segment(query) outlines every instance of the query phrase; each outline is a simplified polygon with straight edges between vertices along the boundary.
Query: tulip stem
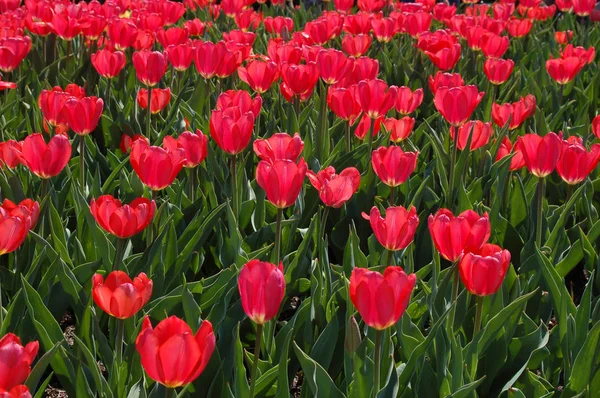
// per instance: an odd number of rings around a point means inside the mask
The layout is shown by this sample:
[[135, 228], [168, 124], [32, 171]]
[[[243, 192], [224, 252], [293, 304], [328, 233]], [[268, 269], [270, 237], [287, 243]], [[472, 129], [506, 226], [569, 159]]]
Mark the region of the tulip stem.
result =
[[536, 243], [538, 248], [540, 248], [542, 244], [542, 229], [543, 225], [542, 220], [543, 200], [545, 187], [545, 178], [539, 178], [537, 189], [537, 203], [536, 234]]
[[113, 271], [118, 270], [119, 270], [121, 263], [122, 263], [124, 251], [127, 240], [128, 239], [122, 238], [118, 238], [116, 247], [115, 252], [115, 256], [113, 266]]
[[[147, 234], [147, 247], [150, 247], [154, 239], [155, 231], [155, 222], [159, 222], [154, 220], [149, 224]], [[157, 198], [158, 198], [158, 191], [152, 190], [152, 200], [156, 202]]]
[[237, 156], [235, 153], [231, 158], [232, 181], [232, 193], [233, 199], [232, 197], [233, 209], [232, 208], [236, 221], [238, 218], [238, 195], [237, 172]]
[[345, 139], [346, 137], [346, 151], [348, 154], [351, 150], [351, 128], [349, 120], [346, 124]]
[[451, 300], [451, 305], [453, 305], [450, 311], [448, 319], [448, 331], [453, 332], [455, 318], [456, 306], [455, 304], [457, 299], [459, 287], [459, 279], [458, 262], [456, 262], [450, 272], [453, 272], [453, 280]]
[[117, 330], [115, 347], [116, 351], [116, 370], [122, 363], [123, 359], [123, 355], [124, 335], [125, 324], [123, 319], [116, 319], [117, 325]]
[[173, 398], [171, 397], [175, 396], [175, 389], [173, 388], [166, 388], [165, 391], [165, 398]]
[[320, 85], [320, 110], [319, 114], [320, 120], [319, 130], [316, 135], [316, 144], [317, 158], [320, 164], [323, 164], [326, 154], [324, 153], [325, 141], [327, 139], [327, 108], [326, 93], [327, 91], [325, 83], [321, 82]]
[[107, 86], [105, 95], [106, 101], [106, 106], [110, 113], [110, 103], [111, 95], [112, 79], [110, 78], [108, 79], [107, 80]]
[[371, 119], [370, 121], [369, 134], [368, 132], [369, 137], [368, 138], [368, 151], [369, 157], [372, 153], [372, 149], [374, 137], [374, 129], [375, 119]]
[[395, 192], [396, 188], [395, 186], [391, 186], [390, 189], [390, 195], [389, 202], [390, 206], [395, 206]]
[[453, 147], [449, 173], [450, 173], [448, 189], [448, 200], [447, 207], [452, 211], [454, 189], [455, 171], [454, 169], [457, 155], [458, 147], [458, 131], [456, 140], [451, 140], [451, 144]]
[[146, 134], [147, 138], [151, 139], [151, 107], [152, 93], [152, 89], [149, 85], [147, 88], [148, 96], [147, 94], [148, 99], [147, 104], [147, 113], [146, 130]]
[[281, 243], [282, 223], [283, 213], [283, 209], [279, 208], [278, 207], [277, 214], [276, 222], [275, 239], [275, 243], [276, 265], [278, 265], [281, 260], [280, 257]]
[[373, 393], [373, 397], [376, 397], [379, 391], [380, 379], [380, 367], [381, 345], [382, 335], [383, 331], [379, 330], [376, 330], [375, 340], [374, 355], [374, 374]]
[[476, 311], [474, 324], [473, 335], [473, 339], [475, 336], [479, 331], [481, 327], [482, 316], [483, 306], [483, 296], [477, 296], [476, 299]]
[[386, 255], [387, 253], [386, 260], [383, 265], [385, 267], [392, 265], [395, 265], [393, 264], [394, 260], [394, 254], [392, 250], [386, 250]]
[[254, 397], [255, 384], [256, 382], [258, 365], [260, 354], [260, 350], [262, 337], [263, 325], [261, 324], [257, 324], [256, 335], [255, 347], [254, 352], [254, 360], [252, 369], [251, 373], [251, 377], [250, 392], [249, 397], [252, 398]]
[[194, 167], [189, 170], [189, 198], [192, 203], [195, 202], [196, 191], [197, 183], [197, 167]]
[[85, 190], [86, 186], [85, 179], [85, 149], [86, 145], [85, 140], [85, 136], [81, 134], [79, 144], [79, 152], [80, 158], [79, 156], [80, 166], [80, 184], [82, 189], [82, 193], [85, 198]]

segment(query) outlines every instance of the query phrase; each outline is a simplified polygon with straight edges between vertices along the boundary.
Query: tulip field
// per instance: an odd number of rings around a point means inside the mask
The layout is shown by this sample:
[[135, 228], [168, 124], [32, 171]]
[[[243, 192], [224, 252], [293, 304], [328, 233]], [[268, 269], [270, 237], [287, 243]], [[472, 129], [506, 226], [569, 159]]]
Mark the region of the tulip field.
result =
[[0, 398], [53, 397], [145, 398], [180, 397], [216, 398], [571, 397], [600, 398], [600, 66], [594, 49], [600, 46], [600, 11], [591, 0], [501, 0], [493, 3], [371, 0], [296, 1], [274, 0], [117, 0], [72, 2], [65, 0], [0, 0]]

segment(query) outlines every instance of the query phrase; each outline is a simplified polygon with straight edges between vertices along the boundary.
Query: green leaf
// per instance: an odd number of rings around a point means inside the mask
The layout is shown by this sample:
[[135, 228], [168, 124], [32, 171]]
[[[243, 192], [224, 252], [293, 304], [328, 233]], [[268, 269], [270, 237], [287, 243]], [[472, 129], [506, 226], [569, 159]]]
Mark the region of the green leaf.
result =
[[302, 368], [305, 374], [305, 380], [310, 388], [315, 397], [341, 398], [345, 398], [345, 396], [337, 387], [325, 369], [315, 361], [302, 351], [302, 350], [294, 341], [293, 343], [294, 350]]
[[30, 391], [36, 391], [38, 385], [48, 366], [62, 344], [62, 342], [58, 342], [40, 358], [32, 369], [25, 383]]
[[239, 332], [240, 324], [238, 323], [235, 328], [233, 333], [234, 337], [235, 351], [234, 349], [235, 363], [235, 381], [234, 388], [236, 397], [243, 398], [249, 397], [249, 386], [247, 381], [246, 370], [243, 360], [244, 357], [243, 352], [242, 344], [240, 338]]
[[583, 346], [575, 360], [567, 388], [569, 390], [578, 394], [583, 392], [590, 383], [598, 370], [598, 366], [597, 362], [600, 355], [600, 322], [597, 322], [588, 334], [587, 338]]

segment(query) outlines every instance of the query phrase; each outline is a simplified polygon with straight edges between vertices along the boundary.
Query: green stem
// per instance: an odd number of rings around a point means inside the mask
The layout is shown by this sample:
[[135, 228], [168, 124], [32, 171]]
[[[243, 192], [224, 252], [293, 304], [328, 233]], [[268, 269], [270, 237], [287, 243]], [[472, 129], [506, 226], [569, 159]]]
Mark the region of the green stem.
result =
[[107, 86], [105, 95], [106, 103], [106, 108], [110, 111], [111, 90], [112, 86], [112, 79], [108, 78], [110, 79], [107, 79]]
[[119, 270], [121, 264], [123, 259], [124, 251], [126, 245], [127, 239], [125, 238], [118, 238], [116, 247], [115, 251], [115, 255], [113, 265], [113, 271], [118, 270]]
[[373, 397], [376, 397], [379, 391], [380, 379], [380, 364], [381, 350], [382, 330], [376, 330], [375, 344], [374, 351], [374, 374], [373, 393]]
[[232, 155], [231, 160], [232, 179], [232, 183], [233, 209], [232, 208], [236, 221], [238, 218], [238, 201], [237, 166], [237, 155]]
[[147, 112], [146, 131], [146, 135], [150, 140], [151, 136], [151, 105], [152, 93], [152, 89], [149, 85], [147, 88], [148, 92], [147, 99], [148, 99], [147, 104]]
[[346, 138], [346, 151], [348, 154], [351, 150], [351, 128], [349, 120], [346, 124], [345, 136]]
[[396, 188], [395, 186], [391, 186], [390, 189], [391, 189], [390, 194], [390, 198], [389, 202], [390, 206], [395, 206], [395, 192]]
[[448, 319], [448, 329], [453, 332], [455, 318], [456, 308], [455, 304], [457, 299], [459, 287], [459, 280], [458, 261], [453, 266], [452, 273], [453, 271], [453, 280], [451, 300], [451, 305], [455, 305], [451, 309]]
[[453, 149], [452, 154], [449, 174], [450, 172], [448, 191], [449, 189], [448, 196], [448, 201], [446, 205], [448, 209], [452, 210], [454, 189], [455, 171], [454, 169], [457, 155], [458, 147], [457, 140], [458, 142], [458, 131], [457, 131], [456, 139], [451, 141], [451, 145], [453, 145]]
[[[154, 239], [155, 231], [155, 223], [159, 221], [153, 220], [148, 227], [147, 238], [147, 247], [150, 247]], [[152, 200], [156, 202], [156, 201], [158, 197], [158, 191], [156, 191], [152, 190]]]
[[543, 226], [542, 219], [543, 201], [545, 186], [545, 178], [539, 178], [537, 189], [537, 207], [536, 230], [536, 243], [538, 248], [540, 248], [542, 244], [542, 230]]
[[393, 265], [394, 259], [393, 261], [394, 255], [394, 254], [392, 250], [386, 250], [386, 259], [384, 263], [385, 264], [381, 264], [386, 267], [392, 265]]
[[475, 317], [473, 333], [473, 339], [479, 331], [481, 327], [482, 316], [483, 306], [483, 301], [484, 297], [482, 296], [477, 296], [476, 299], [476, 313]]
[[320, 120], [319, 130], [316, 136], [316, 141], [317, 158], [320, 164], [323, 164], [324, 159], [325, 155], [325, 145], [327, 126], [327, 110], [326, 91], [327, 91], [325, 83], [321, 82], [320, 85], [320, 110], [319, 114]]
[[414, 248], [412, 243], [408, 247], [407, 259], [405, 271], [408, 275], [414, 272]]
[[124, 337], [125, 321], [122, 319], [117, 319], [117, 330], [115, 347], [116, 351], [116, 363], [117, 367], [121, 365], [123, 361], [123, 353]]
[[189, 170], [189, 198], [192, 203], [195, 202], [195, 199], [197, 187], [197, 168], [198, 166], [194, 167]]
[[372, 152], [372, 148], [374, 137], [374, 129], [375, 119], [371, 119], [370, 122], [370, 124], [368, 136], [368, 153], [370, 157]]
[[263, 325], [258, 323], [256, 331], [256, 337], [254, 353], [254, 361], [252, 369], [251, 376], [250, 392], [249, 397], [252, 398], [254, 397], [254, 393], [257, 375], [258, 364], [260, 355], [260, 349], [262, 337]]
[[[3, 309], [2, 294], [2, 287], [0, 283], [0, 330], [2, 330], [4, 319]], [[15, 275], [15, 279], [17, 276], [19, 275]]]
[[282, 227], [283, 209], [279, 208], [278, 208], [277, 213], [276, 225], [275, 236], [275, 243], [276, 265], [280, 264], [281, 258], [280, 252], [281, 248], [281, 239]]
[[165, 398], [171, 398], [175, 396], [175, 388], [165, 388]]
[[293, 98], [293, 100], [295, 108], [296, 118], [298, 125], [300, 124], [300, 97], [295, 95]]
[[86, 186], [85, 179], [85, 149], [86, 145], [85, 140], [85, 136], [81, 134], [79, 142], [80, 166], [80, 184], [82, 189], [82, 193], [85, 198], [85, 190]]

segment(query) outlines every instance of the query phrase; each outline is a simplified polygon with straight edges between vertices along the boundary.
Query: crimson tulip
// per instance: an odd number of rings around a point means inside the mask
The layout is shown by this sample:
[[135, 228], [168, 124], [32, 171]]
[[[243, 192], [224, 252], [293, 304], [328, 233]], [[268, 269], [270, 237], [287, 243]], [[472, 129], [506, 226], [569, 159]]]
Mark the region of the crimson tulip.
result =
[[560, 177], [569, 185], [574, 185], [579, 183], [586, 179], [589, 174], [594, 170], [600, 161], [600, 144], [593, 144], [589, 153], [583, 144], [581, 138], [573, 136], [567, 139], [562, 141], [560, 149], [560, 155], [556, 165], [556, 169]]
[[101, 98], [93, 97], [72, 98], [66, 101], [63, 108], [64, 119], [71, 129], [78, 135], [86, 135], [92, 132], [96, 128], [102, 114], [104, 102]]
[[207, 138], [198, 128], [194, 133], [190, 131], [185, 131], [176, 139], [171, 136], [165, 136], [163, 142], [163, 147], [168, 150], [173, 151], [179, 148], [185, 151], [185, 159], [184, 167], [189, 168], [193, 168], [197, 166], [206, 158], [208, 151], [208, 143]]
[[211, 42], [203, 42], [195, 46], [197, 47], [194, 56], [194, 61], [196, 68], [201, 76], [206, 79], [211, 79], [216, 75], [219, 64], [224, 55], [228, 50], [224, 42], [213, 43]]
[[435, 247], [442, 257], [452, 262], [458, 260], [465, 251], [472, 251], [480, 248], [486, 243], [490, 236], [491, 230], [489, 215], [485, 213], [481, 216], [472, 210], [467, 210], [455, 217], [449, 209], [440, 209], [434, 215], [430, 215], [428, 221], [429, 230]]
[[464, 86], [464, 81], [461, 75], [457, 73], [446, 73], [439, 70], [434, 76], [430, 76], [428, 80], [428, 84], [431, 91], [435, 96], [438, 88], [442, 87], [446, 87], [451, 88]]
[[130, 161], [134, 170], [144, 185], [154, 191], [162, 190], [170, 185], [178, 175], [186, 161], [185, 156], [185, 152], [182, 148], [171, 149], [163, 148], [156, 146], [152, 146], [145, 140], [140, 139], [133, 142], [131, 148]]
[[22, 150], [20, 155], [21, 161], [34, 174], [41, 178], [46, 179], [56, 176], [63, 170], [70, 160], [72, 148], [70, 143], [67, 137], [59, 134], [54, 136], [46, 143], [41, 133], [35, 133], [26, 137], [22, 145]]
[[564, 45], [568, 44], [569, 42], [573, 37], [573, 31], [569, 30], [565, 31], [556, 31], [554, 34], [555, 41], [559, 44]]
[[8, 89], [15, 89], [17, 86], [17, 84], [13, 82], [11, 82], [3, 81], [1, 77], [0, 78], [0, 91], [2, 91]]
[[357, 35], [345, 35], [342, 40], [342, 50], [347, 54], [356, 58], [360, 57], [367, 53], [372, 43], [372, 37], [368, 34], [359, 34]]
[[31, 398], [32, 396], [27, 386], [22, 384], [20, 385], [15, 386], [11, 389], [7, 390], [0, 388], [0, 398]]
[[391, 41], [391, 40], [397, 32], [396, 21], [392, 18], [388, 17], [386, 18], [375, 18], [371, 20], [371, 24], [373, 33], [378, 41], [383, 43], [387, 43]]
[[286, 284], [283, 272], [283, 265], [281, 262], [278, 267], [274, 264], [254, 259], [245, 264], [240, 272], [238, 279], [238, 287], [244, 311], [249, 318], [255, 323], [259, 325], [263, 325], [275, 317], [279, 310], [284, 297]]
[[408, 13], [405, 15], [403, 28], [410, 36], [415, 37], [419, 37], [424, 33], [429, 31], [433, 17], [430, 13], [422, 10]]
[[416, 274], [407, 275], [400, 266], [387, 266], [383, 274], [363, 268], [353, 268], [349, 285], [350, 299], [367, 325], [377, 330], [384, 330], [393, 325], [398, 321], [405, 311], [416, 282]]
[[294, 21], [292, 18], [279, 16], [273, 17], [268, 16], [263, 20], [263, 24], [267, 33], [276, 35], [281, 37], [285, 29], [286, 34], [290, 35], [289, 34], [294, 28]]
[[186, 20], [184, 23], [184, 28], [185, 26], [188, 30], [189, 34], [191, 37], [199, 37], [203, 35], [205, 30], [206, 26], [204, 22], [197, 18], [193, 18], [195, 19]]
[[245, 67], [239, 66], [238, 71], [239, 79], [249, 85], [252, 90], [260, 94], [262, 94], [268, 91], [272, 84], [278, 80], [280, 76], [279, 68], [276, 63], [269, 61], [252, 60], [247, 63]]
[[561, 58], [578, 57], [582, 59], [586, 64], [590, 64], [594, 61], [595, 55], [595, 49], [592, 45], [587, 49], [583, 47], [579, 46], [576, 47], [571, 44], [567, 44], [561, 53]]
[[119, 149], [123, 154], [127, 154], [131, 149], [132, 143], [139, 139], [145, 140], [148, 144], [150, 143], [148, 139], [142, 135], [140, 134], [134, 134], [133, 138], [131, 136], [127, 134], [122, 134]]
[[453, 140], [457, 140], [457, 145], [459, 150], [464, 150], [466, 147], [469, 139], [471, 136], [471, 141], [470, 150], [472, 151], [487, 145], [493, 132], [493, 130], [491, 122], [484, 122], [477, 120], [473, 121], [469, 121], [458, 127], [458, 139], [456, 139], [456, 127], [452, 126], [450, 130], [450, 134]]
[[513, 17], [508, 22], [506, 26], [508, 32], [510, 36], [517, 38], [523, 37], [527, 35], [531, 30], [533, 23], [532, 19], [526, 18], [520, 19]]
[[461, 258], [458, 266], [460, 277], [467, 290], [472, 294], [479, 296], [485, 296], [493, 294], [499, 289], [503, 282], [509, 266], [511, 258], [510, 251], [501, 249], [499, 246], [492, 244], [484, 244], [481, 248], [467, 253]]
[[301, 96], [308, 93], [312, 93], [313, 90], [319, 78], [319, 70], [315, 62], [310, 62], [307, 64], [298, 65], [294, 64], [286, 63], [281, 66], [281, 76], [283, 81], [293, 94], [295, 96]]
[[356, 84], [347, 88], [341, 87], [328, 87], [327, 102], [329, 107], [335, 115], [342, 119], [348, 121], [351, 125], [357, 117], [358, 117], [362, 110], [357, 98], [358, 94]]
[[413, 112], [419, 107], [423, 100], [423, 89], [421, 88], [415, 90], [414, 92], [408, 87], [403, 86], [397, 89], [397, 95], [395, 105], [395, 110], [404, 115], [407, 115]]
[[434, 98], [434, 104], [436, 108], [449, 123], [454, 126], [459, 126], [467, 121], [485, 94], [484, 92], [478, 92], [477, 86], [471, 85], [469, 86], [451, 87], [439, 87], [436, 91]]
[[254, 141], [253, 146], [254, 151], [260, 159], [273, 162], [279, 160], [285, 160], [296, 161], [302, 152], [304, 147], [304, 143], [298, 133], [295, 133], [293, 137], [285, 133], [277, 133], [266, 139], [258, 139]]
[[381, 147], [373, 151], [371, 160], [374, 171], [383, 183], [391, 187], [397, 187], [406, 181], [416, 168], [418, 152], [404, 152], [400, 146], [391, 146], [389, 148]]
[[390, 140], [395, 143], [399, 143], [408, 137], [412, 131], [414, 127], [415, 123], [415, 119], [405, 115], [402, 119], [386, 118], [382, 121], [385, 128], [390, 134]]
[[322, 49], [317, 55], [316, 63], [318, 67], [320, 77], [326, 84], [331, 85], [338, 83], [342, 78], [352, 70], [353, 64], [341, 51], [333, 49]]
[[30, 230], [34, 228], [37, 222], [40, 210], [40, 206], [38, 202], [31, 199], [25, 199], [17, 204], [8, 199], [4, 199], [0, 207], [4, 212], [5, 217], [10, 217], [15, 216], [20, 218], [25, 221], [26, 226]]
[[506, 36], [502, 36], [489, 32], [482, 35], [480, 43], [481, 49], [484, 55], [489, 58], [491, 57], [500, 58], [502, 57], [508, 48], [509, 44], [509, 38]]
[[123, 52], [119, 51], [111, 51], [107, 49], [102, 49], [91, 55], [91, 60], [92, 64], [98, 73], [102, 76], [108, 79], [116, 77], [125, 66], [127, 61]]
[[56, 127], [63, 124], [66, 124], [65, 117], [63, 110], [67, 101], [73, 97], [73, 95], [65, 90], [64, 91], [59, 87], [55, 87], [50, 90], [42, 90], [38, 99], [38, 105], [42, 112], [45, 121], [51, 126]]
[[497, 126], [504, 127], [510, 120], [509, 130], [513, 130], [517, 128], [528, 118], [534, 115], [536, 110], [536, 98], [532, 95], [528, 95], [520, 98], [520, 100], [514, 103], [506, 103], [501, 105], [494, 103], [492, 106], [492, 119]]
[[247, 91], [241, 90], [229, 90], [220, 94], [217, 100], [216, 107], [219, 110], [223, 110], [232, 107], [238, 107], [242, 113], [251, 112], [255, 118], [259, 116], [262, 104], [262, 99], [259, 95], [253, 99]]
[[295, 203], [302, 188], [303, 182], [307, 172], [307, 164], [302, 157], [298, 164], [290, 160], [277, 160], [273, 162], [264, 160], [260, 161], [257, 167], [256, 174], [256, 180], [259, 186], [265, 190], [267, 198], [273, 205], [280, 209], [288, 207]]
[[484, 72], [490, 82], [495, 85], [500, 85], [507, 81], [511, 74], [514, 67], [514, 61], [510, 59], [506, 60], [498, 58], [487, 58], [484, 64]]
[[175, 70], [182, 72], [188, 69], [193, 61], [194, 55], [194, 47], [188, 43], [181, 43], [183, 44], [170, 45], [166, 48], [165, 53], [169, 62]]
[[[150, 110], [152, 114], [156, 114], [162, 111], [168, 104], [171, 98], [171, 92], [170, 88], [163, 89], [159, 88], [152, 88], [151, 99], [151, 105]], [[137, 94], [137, 102], [141, 109], [147, 109], [148, 105], [148, 90], [144, 88], [140, 88]]]
[[222, 109], [213, 110], [210, 119], [210, 134], [220, 148], [228, 154], [235, 155], [241, 152], [246, 148], [250, 141], [254, 127], [255, 115], [249, 110], [243, 113], [239, 106], [233, 106]]
[[117, 50], [124, 50], [132, 46], [138, 34], [138, 29], [134, 22], [126, 18], [116, 18], [112, 21], [108, 23], [107, 30], [108, 38]]
[[573, 12], [577, 15], [581, 17], [585, 17], [590, 15], [596, 6], [596, 2], [593, 0], [571, 0], [573, 8]]
[[110, 195], [103, 195], [96, 199], [92, 198], [90, 205], [90, 211], [98, 224], [106, 231], [120, 238], [128, 238], [137, 234], [144, 230], [151, 222], [156, 210], [156, 206], [155, 202], [145, 198], [138, 198], [134, 200], [129, 204], [122, 205], [121, 201]]
[[360, 182], [360, 173], [355, 167], [348, 167], [337, 175], [333, 166], [329, 166], [315, 174], [310, 170], [307, 171], [307, 176], [312, 186], [319, 191], [319, 197], [326, 206], [334, 208], [339, 208], [351, 198], [354, 193], [358, 190]]
[[[591, 126], [593, 134], [599, 139], [600, 139], [600, 115], [596, 115], [592, 121]], [[0, 145], [2, 145], [1, 142]]]
[[31, 38], [28, 36], [15, 36], [0, 39], [0, 71], [7, 73], [16, 69], [31, 50]]
[[143, 84], [149, 87], [152, 87], [158, 84], [166, 72], [168, 67], [167, 59], [162, 52], [146, 50], [138, 51], [133, 53], [132, 59], [138, 80]]
[[176, 27], [172, 27], [167, 29], [159, 29], [156, 33], [156, 37], [158, 41], [165, 50], [170, 46], [174, 46], [184, 44], [188, 41], [189, 36], [189, 32], [186, 28]]
[[397, 92], [397, 86], [391, 86], [389, 88], [385, 81], [378, 79], [374, 79], [372, 80], [363, 80], [358, 83], [357, 97], [356, 98], [365, 114], [372, 119], [376, 119], [384, 115], [393, 107], [396, 100]]
[[106, 282], [101, 274], [95, 274], [92, 279], [92, 294], [95, 304], [108, 314], [118, 319], [126, 319], [131, 317], [137, 313], [150, 299], [152, 295], [153, 283], [143, 272], [132, 280], [124, 271], [113, 271], [107, 276]]
[[30, 229], [31, 220], [23, 217], [19, 214], [13, 214], [2, 206], [0, 209], [0, 255], [12, 252], [18, 248], [25, 240]]
[[562, 12], [567, 13], [571, 13], [573, 10], [573, 5], [572, 0], [556, 0], [555, 3], [558, 9]]
[[541, 178], [545, 177], [552, 173], [556, 167], [560, 153], [561, 139], [555, 133], [551, 132], [542, 137], [536, 134], [527, 134], [519, 138], [515, 146], [522, 152], [526, 167], [535, 176]]
[[514, 155], [511, 159], [509, 170], [514, 171], [520, 169], [525, 166], [525, 162], [521, 151], [517, 148], [513, 148], [513, 146], [509, 139], [505, 136], [503, 138], [497, 153], [495, 161], [497, 162], [509, 154], [514, 153]]
[[18, 142], [14, 140], [9, 140], [5, 142], [0, 142], [0, 166], [5, 165], [9, 168], [14, 168], [21, 164], [20, 154], [22, 150], [22, 142]]
[[565, 85], [575, 78], [575, 77], [581, 70], [585, 66], [586, 62], [584, 59], [574, 56], [563, 58], [550, 59], [546, 61], [546, 69], [551, 78], [561, 85]]
[[187, 323], [179, 318], [172, 316], [162, 321], [153, 329], [150, 320], [146, 315], [142, 324], [142, 329], [136, 340], [136, 347], [141, 359], [141, 364], [149, 377], [168, 388], [176, 388], [191, 383], [202, 373], [209, 361], [215, 347], [216, 340], [211, 323], [207, 320], [203, 321], [195, 336]]
[[369, 216], [362, 212], [362, 216], [369, 221], [374, 234], [381, 245], [388, 250], [393, 251], [403, 250], [413, 241], [415, 233], [419, 223], [419, 219], [414, 205], [408, 210], [400, 206], [391, 206], [386, 209], [385, 219], [381, 214], [377, 206], [372, 206]]
[[23, 346], [19, 337], [11, 333], [9, 333], [0, 338], [0, 389], [6, 390], [10, 390], [26, 381], [31, 371], [31, 364], [37, 355], [40, 344], [36, 341], [29, 342], [27, 345]]

